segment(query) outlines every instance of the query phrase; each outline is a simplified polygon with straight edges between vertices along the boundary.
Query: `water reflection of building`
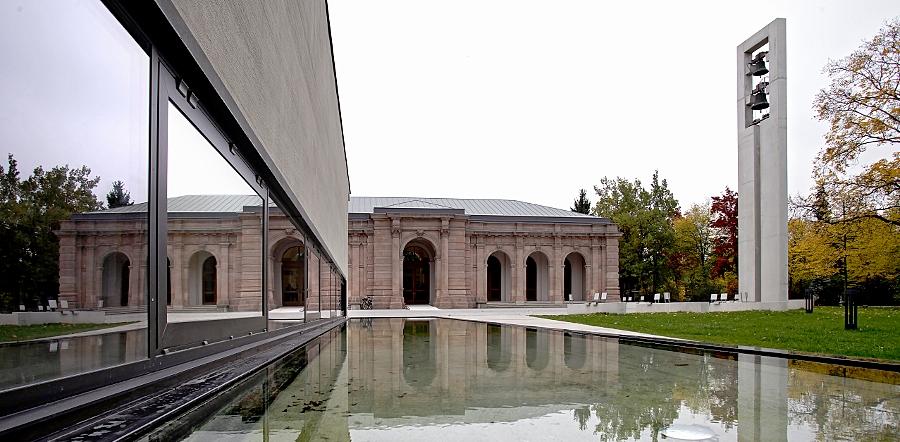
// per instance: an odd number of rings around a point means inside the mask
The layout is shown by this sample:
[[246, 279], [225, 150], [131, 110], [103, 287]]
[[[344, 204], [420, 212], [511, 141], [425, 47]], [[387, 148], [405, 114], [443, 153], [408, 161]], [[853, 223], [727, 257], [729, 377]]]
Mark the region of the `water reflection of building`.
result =
[[349, 354], [351, 413], [373, 413], [376, 418], [413, 416], [461, 415], [470, 407], [506, 407], [512, 405], [532, 405], [563, 404], [589, 400], [607, 388], [616, 388], [620, 374], [617, 340], [463, 321], [386, 319], [368, 322], [352, 321], [348, 326], [349, 347], [355, 350]]
[[[483, 200], [374, 198], [351, 198], [350, 207], [348, 302], [352, 307], [364, 296], [372, 296], [376, 308], [396, 308], [406, 304], [430, 304], [442, 307], [470, 307], [489, 302], [527, 302], [560, 303], [565, 299], [580, 301], [599, 291], [608, 292], [611, 300], [618, 298], [618, 232], [616, 226], [605, 219], [517, 201]], [[167, 303], [174, 309], [258, 310], [261, 302], [259, 263], [262, 227], [260, 197], [239, 195], [188, 195], [168, 199], [168, 272]], [[60, 297], [85, 308], [145, 305], [146, 282], [146, 203], [72, 216], [55, 231], [60, 241]], [[269, 307], [306, 305], [318, 309], [317, 290], [337, 291], [336, 281], [318, 274], [319, 258], [314, 250], [307, 250], [299, 233], [274, 205], [270, 208], [268, 249], [265, 253], [269, 271]], [[302, 295], [305, 287], [311, 296]]]
[[[724, 440], [853, 439], [895, 440], [897, 432], [897, 378], [888, 387], [884, 378], [869, 380], [829, 376], [830, 364], [818, 369], [779, 358], [656, 348], [596, 336], [453, 320], [351, 319], [345, 332], [329, 334], [315, 344], [269, 370], [248, 393], [227, 405], [193, 436], [205, 440], [218, 436], [267, 434], [270, 439], [418, 439], [477, 435], [482, 439], [525, 427], [537, 439], [565, 435], [574, 440], [662, 440], [665, 430], [680, 426], [704, 429]], [[564, 416], [552, 429], [538, 425], [550, 416]]]

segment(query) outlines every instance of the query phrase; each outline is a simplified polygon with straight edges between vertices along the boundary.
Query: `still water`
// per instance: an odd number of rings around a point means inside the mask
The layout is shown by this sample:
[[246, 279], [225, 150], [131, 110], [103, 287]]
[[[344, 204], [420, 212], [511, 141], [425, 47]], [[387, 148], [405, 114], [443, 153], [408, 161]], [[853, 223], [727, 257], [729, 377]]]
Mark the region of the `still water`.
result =
[[146, 328], [122, 332], [104, 333], [85, 336], [66, 336], [22, 342], [0, 343], [0, 391], [24, 385], [76, 374], [144, 359], [147, 353]]
[[196, 418], [177, 420], [150, 437], [183, 438], [194, 441], [369, 440], [400, 441], [595, 440], [900, 440], [900, 376], [895, 373], [740, 354], [681, 351], [637, 345], [612, 338], [454, 320], [364, 319], [349, 321], [345, 328], [330, 332], [224, 394]]

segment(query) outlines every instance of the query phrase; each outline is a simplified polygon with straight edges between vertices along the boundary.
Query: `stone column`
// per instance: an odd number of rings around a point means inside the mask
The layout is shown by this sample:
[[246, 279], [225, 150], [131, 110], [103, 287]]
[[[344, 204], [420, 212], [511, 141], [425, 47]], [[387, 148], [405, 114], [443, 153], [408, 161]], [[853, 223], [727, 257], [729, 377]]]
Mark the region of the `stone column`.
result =
[[605, 276], [606, 283], [605, 288], [610, 298], [614, 300], [618, 300], [620, 295], [619, 282], [618, 257], [618, 236], [612, 236], [607, 238], [604, 252], [606, 269]]
[[480, 237], [473, 237], [473, 239], [475, 250], [473, 267], [475, 271], [473, 273], [476, 280], [474, 286], [475, 288], [476, 302], [481, 303], [487, 302], [486, 271], [486, 261], [484, 245]]
[[449, 237], [450, 233], [449, 228], [449, 218], [445, 217], [441, 219], [441, 230], [440, 234], [441, 240], [441, 248], [440, 255], [442, 259], [440, 265], [440, 273], [439, 278], [440, 282], [438, 296], [441, 301], [450, 304], [449, 293], [449, 259], [450, 261]]
[[370, 247], [368, 234], [363, 234], [361, 237], [362, 243], [360, 248], [359, 271], [360, 275], [359, 284], [360, 291], [359, 292], [361, 297], [370, 295], [369, 291], [368, 278], [367, 280], [368, 274], [367, 269], [369, 264], [368, 259], [369, 254], [368, 252]]
[[391, 305], [402, 302], [402, 252], [400, 242], [400, 219], [391, 219], [392, 251], [392, 284]]
[[513, 279], [512, 289], [513, 289], [512, 297], [516, 303], [521, 303], [525, 302], [526, 298], [525, 290], [526, 286], [526, 276], [523, 245], [522, 238], [517, 234], [515, 234], [515, 241], [514, 262], [512, 263]]
[[350, 251], [348, 261], [348, 305], [357, 303], [360, 298], [359, 289], [359, 279], [358, 275], [359, 259], [359, 250], [360, 246], [358, 238], [356, 235], [350, 235]]
[[595, 237], [591, 237], [590, 256], [592, 269], [590, 282], [591, 288], [592, 286], [591, 292], [602, 292], [606, 291], [605, 282], [605, 276], [603, 272], [603, 263], [601, 257], [602, 256], [600, 243], [599, 245], [600, 238]]
[[87, 237], [82, 249], [84, 258], [82, 263], [83, 267], [78, 270], [86, 273], [86, 281], [83, 291], [80, 305], [77, 307], [88, 308], [96, 308], [98, 299], [99, 300], [103, 297], [99, 286], [99, 282], [96, 278], [96, 274], [94, 270], [96, 267], [96, 254], [94, 244], [94, 236], [92, 235]]
[[553, 247], [549, 262], [550, 270], [550, 276], [551, 280], [549, 286], [549, 291], [548, 295], [549, 301], [555, 303], [564, 301], [564, 285], [562, 280], [564, 273], [564, 257], [561, 257], [560, 249], [561, 247], [561, 239], [557, 231], [559, 226], [554, 224]]

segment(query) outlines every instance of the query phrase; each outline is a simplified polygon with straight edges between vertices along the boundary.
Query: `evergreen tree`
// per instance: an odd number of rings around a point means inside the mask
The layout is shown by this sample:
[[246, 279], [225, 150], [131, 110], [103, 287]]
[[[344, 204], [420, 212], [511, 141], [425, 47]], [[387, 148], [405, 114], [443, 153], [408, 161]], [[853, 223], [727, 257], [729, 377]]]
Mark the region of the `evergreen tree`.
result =
[[113, 183], [113, 187], [107, 195], [106, 197], [108, 205], [108, 208], [112, 209], [118, 207], [129, 206], [133, 204], [130, 197], [130, 193], [125, 190], [123, 182], [118, 180]]
[[591, 203], [586, 197], [586, 193], [585, 189], [581, 189], [578, 198], [574, 202], [574, 207], [570, 208], [570, 211], [585, 214], [590, 214], [591, 207]]

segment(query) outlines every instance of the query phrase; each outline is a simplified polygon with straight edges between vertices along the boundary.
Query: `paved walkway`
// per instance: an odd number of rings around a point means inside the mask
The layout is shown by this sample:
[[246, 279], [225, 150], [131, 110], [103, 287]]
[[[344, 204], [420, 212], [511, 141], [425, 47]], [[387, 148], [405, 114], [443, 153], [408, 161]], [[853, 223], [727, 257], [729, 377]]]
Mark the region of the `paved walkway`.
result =
[[566, 308], [502, 308], [480, 309], [453, 309], [443, 310], [428, 306], [431, 308], [412, 307], [408, 310], [399, 309], [385, 310], [350, 310], [348, 318], [395, 318], [399, 317], [408, 318], [443, 318], [495, 323], [532, 327], [537, 327], [560, 330], [567, 330], [621, 336], [651, 337], [664, 338], [661, 336], [582, 324], [536, 317], [531, 315], [564, 315], [569, 313]]

